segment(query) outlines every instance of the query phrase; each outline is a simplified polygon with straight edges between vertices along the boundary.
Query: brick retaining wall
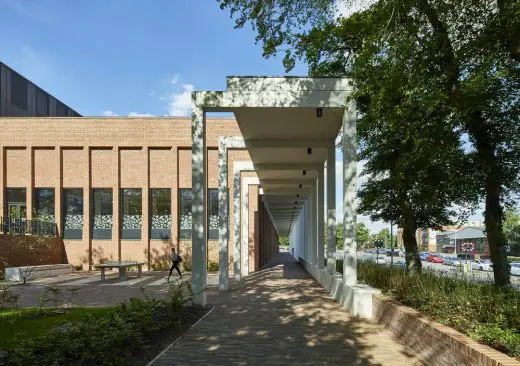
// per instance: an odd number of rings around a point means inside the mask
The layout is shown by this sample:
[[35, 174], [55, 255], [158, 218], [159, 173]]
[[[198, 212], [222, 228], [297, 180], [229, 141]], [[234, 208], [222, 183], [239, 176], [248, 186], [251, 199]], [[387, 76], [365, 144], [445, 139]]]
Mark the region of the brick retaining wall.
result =
[[373, 315], [375, 320], [385, 325], [391, 332], [395, 334], [401, 343], [409, 348], [428, 364], [435, 365], [468, 365], [499, 366], [520, 365], [518, 361], [485, 345], [479, 343], [451, 328], [435, 322], [426, 316], [415, 310], [405, 306], [383, 295], [373, 295]]

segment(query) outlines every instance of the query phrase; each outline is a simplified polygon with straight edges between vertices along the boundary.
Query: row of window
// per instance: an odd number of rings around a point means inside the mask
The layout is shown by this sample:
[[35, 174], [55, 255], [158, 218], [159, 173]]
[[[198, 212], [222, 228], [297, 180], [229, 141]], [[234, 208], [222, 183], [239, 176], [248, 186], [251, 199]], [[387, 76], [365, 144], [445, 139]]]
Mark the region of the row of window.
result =
[[[171, 188], [152, 188], [149, 193], [149, 239], [170, 239], [172, 222], [171, 209]], [[91, 192], [91, 207], [90, 211], [91, 233], [92, 239], [103, 240], [112, 240], [113, 214], [113, 189], [93, 188]], [[122, 239], [140, 240], [143, 220], [142, 207], [142, 190], [137, 188], [121, 188], [120, 193], [120, 233]], [[62, 217], [63, 235], [64, 239], [82, 239], [84, 210], [83, 203], [83, 188], [67, 188], [62, 190], [62, 197], [63, 213]], [[55, 195], [54, 188], [36, 188], [33, 192], [33, 220], [55, 222]], [[184, 240], [191, 240], [192, 224], [192, 189], [179, 189], [179, 213], [178, 217], [179, 239]], [[6, 197], [8, 217], [12, 219], [24, 219], [26, 215], [26, 188], [8, 188]], [[218, 189], [208, 189], [208, 239], [218, 239], [219, 220], [218, 215]]]

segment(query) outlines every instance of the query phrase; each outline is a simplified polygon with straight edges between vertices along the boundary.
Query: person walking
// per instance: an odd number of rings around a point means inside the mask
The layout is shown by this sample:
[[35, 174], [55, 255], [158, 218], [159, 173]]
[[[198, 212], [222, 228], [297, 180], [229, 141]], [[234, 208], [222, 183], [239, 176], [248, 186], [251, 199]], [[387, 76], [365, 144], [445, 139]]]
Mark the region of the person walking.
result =
[[172, 274], [174, 268], [176, 270], [182, 280], [182, 274], [180, 270], [178, 265], [182, 260], [181, 256], [177, 254], [175, 249], [176, 248], [172, 247], [170, 256], [172, 263], [169, 273], [167, 282], [168, 281], [169, 283], [169, 280]]

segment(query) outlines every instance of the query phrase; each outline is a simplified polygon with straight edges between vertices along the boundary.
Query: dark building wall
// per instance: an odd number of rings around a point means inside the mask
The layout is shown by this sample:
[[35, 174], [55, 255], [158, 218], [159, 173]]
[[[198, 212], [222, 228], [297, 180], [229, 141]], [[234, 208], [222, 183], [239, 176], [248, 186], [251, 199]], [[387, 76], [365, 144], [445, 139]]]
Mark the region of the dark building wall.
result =
[[48, 116], [55, 117], [80, 117], [79, 113], [66, 105], [6, 65], [0, 62], [0, 117], [24, 117], [39, 116], [44, 117]]

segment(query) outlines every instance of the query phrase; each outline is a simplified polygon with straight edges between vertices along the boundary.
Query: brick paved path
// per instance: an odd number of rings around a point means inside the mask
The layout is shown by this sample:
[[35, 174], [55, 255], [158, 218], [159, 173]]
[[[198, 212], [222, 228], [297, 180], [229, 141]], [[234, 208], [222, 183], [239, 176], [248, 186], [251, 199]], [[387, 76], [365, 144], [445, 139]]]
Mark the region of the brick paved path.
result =
[[250, 275], [227, 292], [211, 292], [208, 297], [209, 303], [216, 306], [214, 310], [155, 362], [154, 366], [167, 365], [401, 365], [421, 364], [406, 352], [402, 346], [392, 339], [392, 335], [382, 327], [371, 322], [352, 318], [335, 303], [321, 286], [287, 253], [281, 253], [263, 270]]

